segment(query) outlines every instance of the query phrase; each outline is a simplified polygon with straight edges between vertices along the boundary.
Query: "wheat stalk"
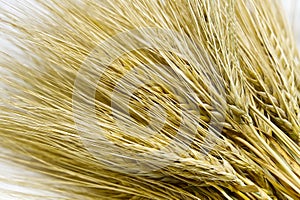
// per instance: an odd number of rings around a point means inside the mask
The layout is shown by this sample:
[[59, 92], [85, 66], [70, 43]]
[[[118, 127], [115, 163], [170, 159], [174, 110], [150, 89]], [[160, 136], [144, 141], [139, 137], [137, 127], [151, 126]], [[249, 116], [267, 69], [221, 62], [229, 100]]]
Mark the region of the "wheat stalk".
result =
[[[11, 165], [17, 165], [42, 174], [43, 178], [23, 176], [10, 180], [0, 179], [2, 181], [59, 194], [60, 198], [50, 194], [41, 196], [20, 191], [21, 198], [66, 199], [299, 199], [300, 190], [299, 105], [300, 101], [299, 70], [299, 55], [294, 41], [282, 15], [279, 3], [268, 0], [220, 0], [216, 1], [200, 0], [158, 1], [119, 0], [109, 1], [36, 1], [18, 3], [26, 9], [22, 10], [10, 3], [2, 2], [6, 7], [1, 8], [1, 32], [19, 51], [1, 51], [1, 68], [8, 72], [1, 77], [1, 82], [5, 85], [1, 99], [0, 129], [1, 147], [11, 151], [0, 153], [1, 161], [9, 160]], [[117, 55], [118, 49], [122, 50], [136, 45], [138, 41], [145, 46], [152, 42], [162, 48], [135, 49], [121, 55], [109, 65], [97, 82], [92, 81], [105, 61], [105, 52]], [[78, 75], [87, 59], [97, 66], [89, 65], [82, 80], [88, 84], [77, 83]], [[126, 41], [115, 40], [119, 33], [142, 29], [139, 35], [129, 35]], [[155, 30], [168, 30], [169, 37], [152, 38], [154, 33], [145, 27]], [[74, 115], [74, 92], [81, 101]], [[89, 88], [96, 86], [94, 99], [88, 97]], [[90, 104], [95, 107], [95, 115], [86, 115], [90, 109]], [[131, 97], [127, 99], [126, 92], [135, 87]], [[80, 119], [78, 123], [84, 130], [83, 136], [74, 118]], [[96, 139], [99, 135], [105, 136], [106, 140]], [[87, 141], [91, 149], [87, 147], [83, 140]], [[100, 46], [100, 52], [93, 51]]]

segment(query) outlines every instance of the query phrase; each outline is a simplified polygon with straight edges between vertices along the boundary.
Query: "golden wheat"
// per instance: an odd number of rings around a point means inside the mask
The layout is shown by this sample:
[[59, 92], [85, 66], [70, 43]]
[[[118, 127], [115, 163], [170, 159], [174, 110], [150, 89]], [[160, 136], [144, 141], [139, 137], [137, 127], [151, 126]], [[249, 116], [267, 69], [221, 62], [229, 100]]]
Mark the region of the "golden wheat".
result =
[[[148, 1], [130, 0], [113, 0], [44, 1], [36, 0], [19, 2], [24, 10], [8, 2], [1, 2], [7, 6], [1, 8], [0, 25], [2, 34], [19, 50], [1, 52], [1, 68], [5, 71], [0, 81], [5, 84], [1, 98], [0, 131], [1, 147], [7, 150], [0, 154], [1, 160], [25, 167], [29, 170], [43, 174], [44, 178], [25, 176], [2, 181], [58, 194], [65, 199], [300, 199], [300, 76], [299, 56], [292, 34], [287, 26], [277, 1], [265, 0], [198, 0], [152, 0]], [[40, 196], [20, 191], [22, 198], [59, 199], [51, 194]], [[109, 63], [105, 60], [118, 56]]]

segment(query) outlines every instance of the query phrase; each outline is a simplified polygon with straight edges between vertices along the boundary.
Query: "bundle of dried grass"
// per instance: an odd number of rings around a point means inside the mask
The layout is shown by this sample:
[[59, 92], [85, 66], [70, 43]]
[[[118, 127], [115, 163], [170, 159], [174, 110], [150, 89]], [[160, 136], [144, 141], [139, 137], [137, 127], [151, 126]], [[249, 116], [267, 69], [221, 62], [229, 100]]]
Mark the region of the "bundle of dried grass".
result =
[[0, 154], [3, 162], [9, 160], [11, 164], [24, 166], [33, 171], [43, 174], [43, 178], [25, 176], [3, 181], [58, 194], [60, 198], [48, 193], [41, 196], [19, 191], [23, 198], [64, 199], [300, 199], [300, 149], [299, 144], [300, 124], [300, 100], [299, 57], [294, 41], [281, 13], [279, 3], [269, 0], [218, 0], [138, 1], [109, 0], [47, 1], [20, 1], [24, 9], [7, 2], [1, 2], [7, 6], [1, 8], [1, 32], [17, 49], [1, 51], [2, 85], [0, 124], [1, 147], [6, 150]]

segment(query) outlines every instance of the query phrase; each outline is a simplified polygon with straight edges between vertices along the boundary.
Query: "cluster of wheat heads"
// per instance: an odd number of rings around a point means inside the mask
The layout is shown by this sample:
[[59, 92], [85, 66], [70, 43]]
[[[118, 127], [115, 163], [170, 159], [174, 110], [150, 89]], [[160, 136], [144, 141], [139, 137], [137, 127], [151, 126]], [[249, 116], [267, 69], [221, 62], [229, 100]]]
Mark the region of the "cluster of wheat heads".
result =
[[[300, 199], [300, 136], [300, 75], [299, 56], [291, 32], [287, 26], [277, 1], [269, 0], [152, 0], [148, 1], [132, 0], [78, 0], [20, 1], [16, 4], [1, 0], [0, 25], [2, 36], [15, 47], [1, 52], [1, 76], [0, 131], [1, 161], [22, 166], [43, 176], [37, 177], [22, 175], [10, 180], [1, 177], [1, 181], [38, 189], [46, 192], [40, 196], [29, 192], [19, 191], [20, 197], [43, 199], [287, 199]], [[50, 191], [59, 194], [59, 198], [51, 195]]]

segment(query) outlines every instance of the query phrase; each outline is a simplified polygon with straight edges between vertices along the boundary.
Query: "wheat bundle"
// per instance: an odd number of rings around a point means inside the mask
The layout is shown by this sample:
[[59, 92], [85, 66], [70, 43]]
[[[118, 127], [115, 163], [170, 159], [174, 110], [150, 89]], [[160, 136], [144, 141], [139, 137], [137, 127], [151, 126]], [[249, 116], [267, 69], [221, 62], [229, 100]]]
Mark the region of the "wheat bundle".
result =
[[214, 199], [300, 199], [300, 187], [300, 106], [299, 56], [291, 32], [287, 26], [277, 1], [265, 0], [177, 0], [152, 0], [148, 1], [130, 0], [110, 0], [46, 1], [35, 0], [18, 2], [19, 6], [3, 1], [0, 18], [1, 33], [15, 48], [1, 52], [1, 101], [0, 128], [1, 162], [6, 162], [40, 174], [39, 177], [22, 174], [9, 180], [2, 177], [0, 181], [42, 190], [42, 194], [20, 191], [4, 191], [25, 199]]

